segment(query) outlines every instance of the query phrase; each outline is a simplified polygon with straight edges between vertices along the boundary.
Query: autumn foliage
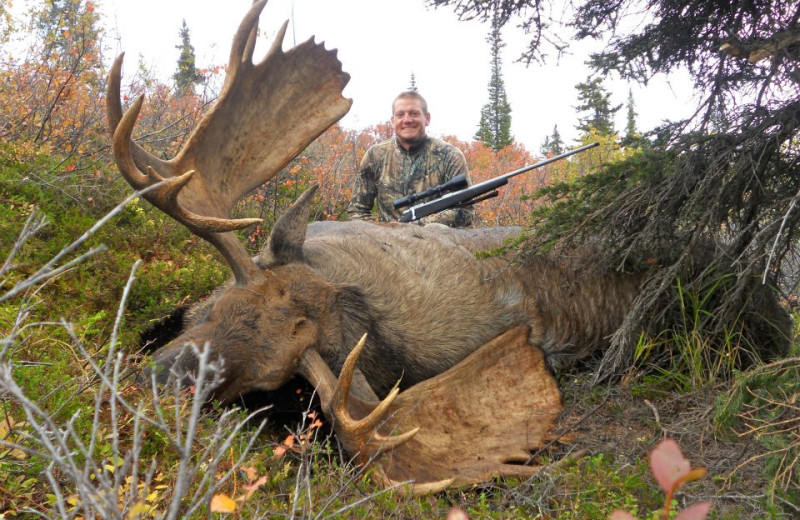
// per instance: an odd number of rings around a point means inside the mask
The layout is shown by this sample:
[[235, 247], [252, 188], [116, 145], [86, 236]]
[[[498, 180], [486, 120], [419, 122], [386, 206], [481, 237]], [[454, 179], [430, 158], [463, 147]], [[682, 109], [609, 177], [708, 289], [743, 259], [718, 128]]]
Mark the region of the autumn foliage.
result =
[[[525, 223], [530, 212], [533, 192], [545, 182], [546, 170], [538, 169], [513, 178], [500, 192], [498, 196], [478, 203], [476, 208], [477, 226], [517, 225]], [[459, 142], [452, 138], [447, 139], [462, 149], [467, 159], [473, 183], [479, 183], [534, 163], [536, 160], [520, 145], [512, 144], [496, 152], [479, 140], [468, 143]]]
[[[98, 111], [97, 102], [101, 97], [104, 85], [102, 57], [99, 44], [99, 31], [96, 26], [98, 18], [92, 2], [75, 0], [48, 1], [32, 9], [27, 28], [30, 36], [26, 51], [21, 53], [5, 52], [0, 57], [0, 89], [4, 94], [0, 99], [0, 135], [4, 139], [29, 142], [35, 146], [61, 152], [68, 157], [89, 152], [92, 146], [101, 143], [102, 112]], [[24, 49], [24, 43], [20, 41], [16, 45]]]
[[[14, 44], [0, 53], [0, 153], [11, 154], [22, 163], [43, 155], [56, 159], [56, 166], [40, 174], [45, 182], [59, 187], [75, 201], [89, 209], [107, 210], [128, 188], [117, 179], [111, 156], [105, 112], [105, 75], [112, 56], [102, 45], [104, 33], [95, 4], [86, 0], [44, 0], [33, 6], [22, 23], [12, 24], [6, 12], [3, 31]], [[386, 122], [355, 131], [335, 125], [316, 140], [279, 175], [240, 204], [236, 211], [265, 219], [262, 225], [248, 232], [253, 247], [261, 245], [274, 220], [295, 197], [313, 183], [320, 186], [314, 219], [344, 219], [359, 161], [368, 147], [392, 136], [392, 128]], [[201, 72], [205, 83], [186, 93], [154, 76], [144, 65], [129, 58], [126, 62], [126, 83], [122, 85], [124, 106], [143, 94], [146, 98], [134, 138], [150, 152], [165, 159], [175, 155], [214, 98], [226, 68], [221, 65]], [[516, 177], [493, 198], [476, 205], [477, 226], [525, 224], [534, 204], [533, 193], [556, 177], [563, 177], [563, 167], [551, 166]], [[537, 158], [516, 143], [497, 152], [479, 142], [463, 142], [449, 136], [445, 138], [465, 152], [474, 183], [480, 182], [536, 162]]]

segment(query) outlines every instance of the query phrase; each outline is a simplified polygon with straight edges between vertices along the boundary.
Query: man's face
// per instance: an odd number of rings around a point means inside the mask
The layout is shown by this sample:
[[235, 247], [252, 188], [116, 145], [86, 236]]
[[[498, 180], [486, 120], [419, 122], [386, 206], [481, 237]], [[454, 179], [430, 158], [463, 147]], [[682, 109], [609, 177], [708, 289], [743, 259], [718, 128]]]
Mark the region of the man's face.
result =
[[391, 122], [398, 140], [401, 145], [407, 148], [421, 141], [426, 135], [426, 127], [430, 121], [430, 114], [423, 112], [420, 101], [412, 98], [400, 98], [395, 101], [394, 106], [394, 110]]

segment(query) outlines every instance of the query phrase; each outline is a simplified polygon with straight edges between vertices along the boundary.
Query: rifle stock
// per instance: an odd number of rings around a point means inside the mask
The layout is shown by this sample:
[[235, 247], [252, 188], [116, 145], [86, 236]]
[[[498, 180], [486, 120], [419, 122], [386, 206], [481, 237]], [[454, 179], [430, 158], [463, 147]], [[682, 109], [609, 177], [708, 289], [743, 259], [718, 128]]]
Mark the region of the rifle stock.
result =
[[545, 160], [502, 175], [460, 190], [449, 193], [435, 200], [415, 205], [404, 211], [398, 221], [403, 222], [412, 222], [448, 209], [464, 207], [489, 197], [481, 197], [502, 186], [506, 185], [511, 177], [524, 173], [597, 146], [600, 142], [595, 142], [561, 154]]

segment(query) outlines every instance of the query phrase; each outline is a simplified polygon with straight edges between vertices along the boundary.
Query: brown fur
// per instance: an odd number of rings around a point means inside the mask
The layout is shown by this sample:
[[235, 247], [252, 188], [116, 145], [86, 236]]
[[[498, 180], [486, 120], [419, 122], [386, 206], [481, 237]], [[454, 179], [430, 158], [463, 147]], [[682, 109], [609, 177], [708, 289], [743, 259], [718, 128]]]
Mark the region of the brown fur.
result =
[[[269, 245], [256, 261], [268, 278], [261, 286], [231, 287], [196, 317], [183, 335], [155, 355], [157, 365], [172, 366], [188, 340], [200, 345], [209, 341], [215, 353], [225, 359], [226, 383], [218, 395], [226, 401], [254, 389], [275, 389], [289, 380], [305, 348], [314, 348], [337, 375], [346, 357], [363, 333], [368, 332], [368, 342], [358, 366], [373, 392], [383, 397], [394, 384], [407, 387], [441, 373], [495, 337], [515, 326], [529, 324], [532, 330], [530, 343], [543, 348], [553, 369], [560, 370], [608, 345], [609, 336], [618, 328], [639, 286], [636, 278], [613, 273], [583, 275], [571, 258], [534, 258], [513, 266], [502, 258], [476, 259], [475, 252], [499, 246], [505, 239], [517, 235], [519, 228], [453, 229], [442, 226], [380, 225], [362, 222], [327, 222], [311, 224], [304, 234], [306, 211], [295, 207], [275, 226]], [[193, 369], [192, 356], [184, 355], [181, 370]], [[362, 388], [359, 393], [370, 398], [370, 390]]]

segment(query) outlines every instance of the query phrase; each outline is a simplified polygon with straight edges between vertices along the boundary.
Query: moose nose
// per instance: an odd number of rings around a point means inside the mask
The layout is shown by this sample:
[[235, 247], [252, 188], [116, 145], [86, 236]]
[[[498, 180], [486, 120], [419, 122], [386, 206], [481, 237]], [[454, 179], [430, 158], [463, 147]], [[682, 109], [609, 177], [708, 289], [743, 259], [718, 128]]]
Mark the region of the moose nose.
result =
[[137, 374], [136, 383], [145, 388], [152, 386], [154, 379], [156, 386], [163, 386], [173, 382], [177, 379], [182, 387], [189, 387], [192, 383], [191, 373], [196, 369], [197, 360], [190, 348], [166, 348], [156, 353], [152, 363]]

